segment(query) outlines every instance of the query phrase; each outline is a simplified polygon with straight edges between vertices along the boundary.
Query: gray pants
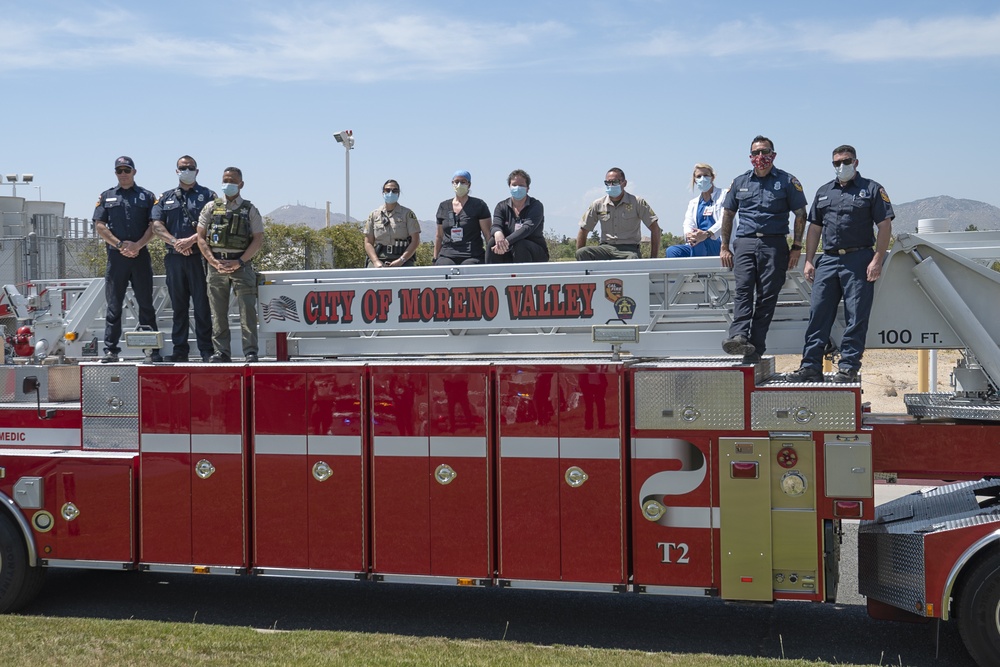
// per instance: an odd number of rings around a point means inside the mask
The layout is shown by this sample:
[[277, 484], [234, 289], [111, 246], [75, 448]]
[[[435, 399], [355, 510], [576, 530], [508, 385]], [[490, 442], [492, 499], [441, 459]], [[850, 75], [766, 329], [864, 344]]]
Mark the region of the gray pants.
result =
[[620, 245], [603, 244], [596, 246], [587, 246], [577, 249], [576, 254], [576, 261], [583, 261], [608, 260], [621, 259], [637, 259], [641, 258], [641, 250], [639, 245], [624, 244]]
[[212, 344], [216, 354], [231, 356], [231, 336], [228, 317], [231, 289], [235, 294], [239, 309], [243, 355], [258, 354], [257, 275], [249, 262], [231, 274], [221, 273], [212, 266], [208, 267], [207, 279], [208, 293], [212, 318]]

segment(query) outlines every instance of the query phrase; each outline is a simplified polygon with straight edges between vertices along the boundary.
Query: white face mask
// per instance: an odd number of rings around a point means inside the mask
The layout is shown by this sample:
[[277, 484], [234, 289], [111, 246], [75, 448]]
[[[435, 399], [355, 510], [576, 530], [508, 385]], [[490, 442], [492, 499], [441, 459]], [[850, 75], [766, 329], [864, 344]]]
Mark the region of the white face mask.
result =
[[695, 179], [695, 184], [697, 188], [700, 192], [707, 192], [712, 188], [713, 184], [713, 179], [708, 176], [700, 176]]
[[186, 170], [182, 171], [177, 171], [180, 182], [186, 185], [190, 185], [196, 182], [197, 174], [197, 170]]
[[853, 164], [848, 164], [846, 165], [842, 165], [835, 167], [835, 170], [838, 180], [845, 183], [853, 178], [856, 172]]

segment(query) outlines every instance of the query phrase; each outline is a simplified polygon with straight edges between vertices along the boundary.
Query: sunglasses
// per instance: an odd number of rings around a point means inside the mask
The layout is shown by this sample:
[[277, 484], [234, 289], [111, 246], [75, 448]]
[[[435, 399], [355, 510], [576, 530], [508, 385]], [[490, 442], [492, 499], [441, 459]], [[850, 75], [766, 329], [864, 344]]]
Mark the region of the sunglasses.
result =
[[385, 193], [395, 193], [397, 194], [401, 191], [397, 188], [390, 188], [382, 190]]
[[833, 160], [832, 163], [834, 167], [844, 166], [853, 164], [855, 158], [846, 158], [848, 159], [837, 160]]
[[621, 181], [616, 179], [612, 180], [605, 180], [604, 183], [607, 186], [611, 186], [620, 185]]
[[197, 171], [197, 167], [193, 166], [180, 166], [176, 168], [180, 172], [185, 171]]
[[131, 174], [133, 171], [133, 169], [128, 167], [117, 167], [119, 168], [115, 168], [115, 173], [118, 174]]
[[751, 151], [751, 156], [765, 155], [769, 155], [774, 152], [770, 149], [759, 149]]

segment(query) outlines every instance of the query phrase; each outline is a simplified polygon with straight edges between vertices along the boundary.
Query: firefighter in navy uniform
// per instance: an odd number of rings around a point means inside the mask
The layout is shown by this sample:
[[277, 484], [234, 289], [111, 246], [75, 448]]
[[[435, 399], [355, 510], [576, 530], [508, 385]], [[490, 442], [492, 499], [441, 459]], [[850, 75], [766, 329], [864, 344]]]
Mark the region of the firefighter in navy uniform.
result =
[[[131, 157], [121, 156], [115, 160], [115, 172], [119, 186], [101, 192], [93, 216], [96, 233], [107, 243], [107, 262], [105, 295], [107, 306], [105, 318], [104, 348], [105, 354], [101, 363], [118, 362], [120, 349], [119, 342], [122, 332], [122, 310], [127, 288], [130, 282], [139, 310], [138, 319], [140, 325], [156, 330], [156, 316], [152, 297], [153, 275], [150, 255], [146, 246], [151, 238], [150, 213], [157, 200], [152, 192], [135, 184], [135, 164]], [[163, 361], [157, 348], [150, 356], [153, 362]]]
[[397, 203], [399, 198], [400, 188], [397, 181], [390, 179], [383, 184], [383, 205], [369, 214], [364, 226], [364, 247], [366, 254], [366, 267], [390, 267], [411, 266], [415, 265], [415, 256], [420, 243], [420, 227], [415, 213], [408, 208]]
[[[842, 144], [832, 152], [836, 178], [822, 186], [817, 192], [808, 217], [810, 224], [806, 242], [806, 260], [803, 272], [805, 278], [813, 282], [810, 314], [800, 368], [784, 377], [791, 382], [823, 382], [822, 359], [839, 304], [843, 298], [846, 327], [841, 341], [839, 369], [833, 378], [833, 382], [846, 383], [857, 382], [867, 336], [868, 322], [874, 295], [874, 283], [879, 277], [891, 237], [891, 227], [894, 214], [888, 195], [880, 184], [859, 174], [855, 148]], [[817, 261], [816, 257], [821, 235], [823, 248]], [[877, 239], [872, 231], [877, 228]]]
[[188, 362], [190, 347], [188, 339], [189, 329], [189, 304], [192, 308], [195, 325], [195, 337], [202, 361], [208, 362], [213, 352], [211, 315], [207, 291], [205, 261], [197, 245], [197, 225], [201, 210], [218, 196], [214, 192], [196, 182], [198, 172], [197, 163], [191, 156], [185, 155], [178, 159], [176, 166], [179, 182], [177, 187], [162, 194], [151, 213], [153, 232], [166, 242], [167, 252], [164, 260], [167, 286], [172, 306], [173, 318], [172, 336], [173, 354], [167, 359], [176, 362]]
[[214, 352], [209, 361], [216, 363], [231, 362], [231, 337], [228, 318], [231, 291], [235, 292], [239, 309], [243, 352], [247, 363], [258, 362], [257, 301], [257, 275], [251, 264], [251, 260], [262, 246], [264, 229], [262, 218], [257, 208], [239, 195], [244, 184], [241, 169], [227, 166], [223, 175], [223, 198], [215, 199], [202, 209], [198, 224], [198, 245], [208, 264], [207, 286], [212, 319], [212, 340]]
[[[742, 363], [757, 363], [766, 350], [766, 338], [788, 270], [797, 265], [806, 221], [806, 200], [801, 183], [792, 175], [772, 165], [776, 155], [772, 140], [759, 135], [752, 140], [750, 160], [754, 168], [735, 178], [723, 203], [720, 258], [722, 266], [733, 269], [736, 287], [733, 303], [733, 316], [728, 338], [721, 344], [726, 353], [743, 355]], [[792, 244], [790, 249], [786, 238], [789, 232], [789, 212], [795, 215]], [[736, 236], [731, 239], [734, 218], [738, 211], [740, 224]]]

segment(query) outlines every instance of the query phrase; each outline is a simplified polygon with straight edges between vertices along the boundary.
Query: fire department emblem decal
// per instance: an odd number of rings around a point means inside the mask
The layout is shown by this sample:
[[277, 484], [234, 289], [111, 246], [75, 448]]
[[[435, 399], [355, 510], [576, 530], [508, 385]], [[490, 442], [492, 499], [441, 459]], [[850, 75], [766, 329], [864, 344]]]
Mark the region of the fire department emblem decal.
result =
[[269, 302], [262, 305], [263, 317], [266, 323], [273, 320], [282, 321], [300, 321], [297, 311], [296, 302], [290, 297], [286, 296], [282, 296], [273, 299]]
[[631, 319], [635, 313], [636, 307], [637, 305], [635, 300], [627, 296], [623, 296], [614, 303], [616, 313], [620, 319], [625, 320]]
[[607, 279], [604, 284], [605, 290], [605, 297], [614, 304], [623, 296], [624, 290], [624, 285], [622, 279]]

